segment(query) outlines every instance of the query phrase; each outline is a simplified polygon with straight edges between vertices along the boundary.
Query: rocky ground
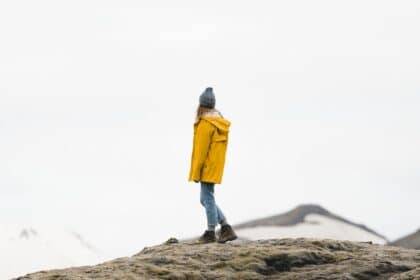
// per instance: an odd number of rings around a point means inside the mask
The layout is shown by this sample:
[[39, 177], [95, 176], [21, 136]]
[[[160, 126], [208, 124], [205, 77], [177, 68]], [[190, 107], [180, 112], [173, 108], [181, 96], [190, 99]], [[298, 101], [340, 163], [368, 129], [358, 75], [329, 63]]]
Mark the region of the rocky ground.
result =
[[153, 247], [146, 247], [140, 252], [134, 256], [121, 258], [93, 266], [77, 267], [57, 270], [43, 271], [16, 278], [20, 280], [37, 279], [41, 280], [88, 279], [181, 279], [185, 280], [198, 279], [305, 279], [357, 279], [361, 280], [374, 279], [412, 280], [420, 278], [420, 251], [366, 243], [357, 243], [345, 241], [306, 239], [273, 239], [269, 240], [250, 241], [241, 240], [223, 244], [216, 243], [199, 245], [192, 242], [169, 242]]

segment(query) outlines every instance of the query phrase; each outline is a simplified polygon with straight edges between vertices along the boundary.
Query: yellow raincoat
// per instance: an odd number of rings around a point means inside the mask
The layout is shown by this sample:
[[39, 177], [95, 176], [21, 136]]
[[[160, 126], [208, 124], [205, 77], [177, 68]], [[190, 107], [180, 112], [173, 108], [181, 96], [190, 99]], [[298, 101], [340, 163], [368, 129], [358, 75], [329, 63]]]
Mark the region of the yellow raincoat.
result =
[[207, 115], [209, 116], [204, 115], [197, 120], [194, 124], [194, 128], [193, 147], [192, 151], [190, 172], [188, 181], [197, 181], [210, 182], [219, 184], [221, 183], [224, 169], [228, 140], [229, 128], [231, 123], [222, 117]]

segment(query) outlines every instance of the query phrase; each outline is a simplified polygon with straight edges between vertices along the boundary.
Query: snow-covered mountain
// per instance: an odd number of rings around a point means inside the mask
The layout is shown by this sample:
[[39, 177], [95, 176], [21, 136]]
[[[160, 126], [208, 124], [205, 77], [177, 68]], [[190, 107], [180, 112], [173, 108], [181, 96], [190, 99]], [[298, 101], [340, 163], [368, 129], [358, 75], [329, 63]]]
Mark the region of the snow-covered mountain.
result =
[[388, 239], [365, 226], [351, 222], [330, 212], [318, 205], [301, 205], [286, 213], [250, 221], [232, 226], [240, 238], [254, 240], [258, 239], [279, 238], [296, 238], [300, 237], [317, 238], [327, 238], [340, 240], [361, 241], [370, 241], [380, 244], [386, 244]]
[[416, 249], [420, 250], [420, 228], [419, 230], [411, 234], [401, 238], [391, 243], [391, 245], [396, 246], [398, 246], [411, 249]]
[[84, 265], [95, 264], [104, 260], [101, 252], [85, 240], [78, 233], [58, 228], [48, 226], [36, 227], [26, 227], [18, 225], [8, 225], [0, 224], [0, 279], [8, 279], [31, 272], [48, 269]]

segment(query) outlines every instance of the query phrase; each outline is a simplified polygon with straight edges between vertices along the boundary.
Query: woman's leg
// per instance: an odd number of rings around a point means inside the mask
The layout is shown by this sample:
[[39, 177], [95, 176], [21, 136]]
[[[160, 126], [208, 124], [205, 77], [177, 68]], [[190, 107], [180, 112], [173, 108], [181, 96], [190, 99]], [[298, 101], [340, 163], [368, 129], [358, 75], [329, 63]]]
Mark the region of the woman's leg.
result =
[[209, 229], [213, 231], [217, 223], [222, 225], [226, 225], [227, 221], [225, 216], [221, 209], [216, 205], [214, 194], [214, 183], [201, 182], [200, 202], [206, 210], [207, 221]]
[[200, 201], [201, 205], [202, 204], [206, 211], [208, 230], [212, 230], [214, 231], [216, 226], [218, 222], [218, 214], [217, 207], [215, 202], [214, 193], [214, 183], [201, 182]]
[[222, 211], [217, 205], [216, 203], [217, 213], [218, 219], [218, 223], [222, 225], [226, 225], [227, 223], [226, 217], [224, 215]]

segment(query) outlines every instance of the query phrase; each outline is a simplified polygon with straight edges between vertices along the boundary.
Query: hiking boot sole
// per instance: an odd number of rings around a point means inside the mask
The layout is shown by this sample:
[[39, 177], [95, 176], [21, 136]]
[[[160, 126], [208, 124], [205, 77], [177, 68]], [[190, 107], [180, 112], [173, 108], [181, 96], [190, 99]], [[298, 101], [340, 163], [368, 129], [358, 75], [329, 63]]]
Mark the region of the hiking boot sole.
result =
[[232, 241], [237, 239], [237, 236], [232, 236], [234, 237], [231, 237], [225, 240], [219, 240], [216, 242], [221, 243], [225, 243], [229, 241]]

